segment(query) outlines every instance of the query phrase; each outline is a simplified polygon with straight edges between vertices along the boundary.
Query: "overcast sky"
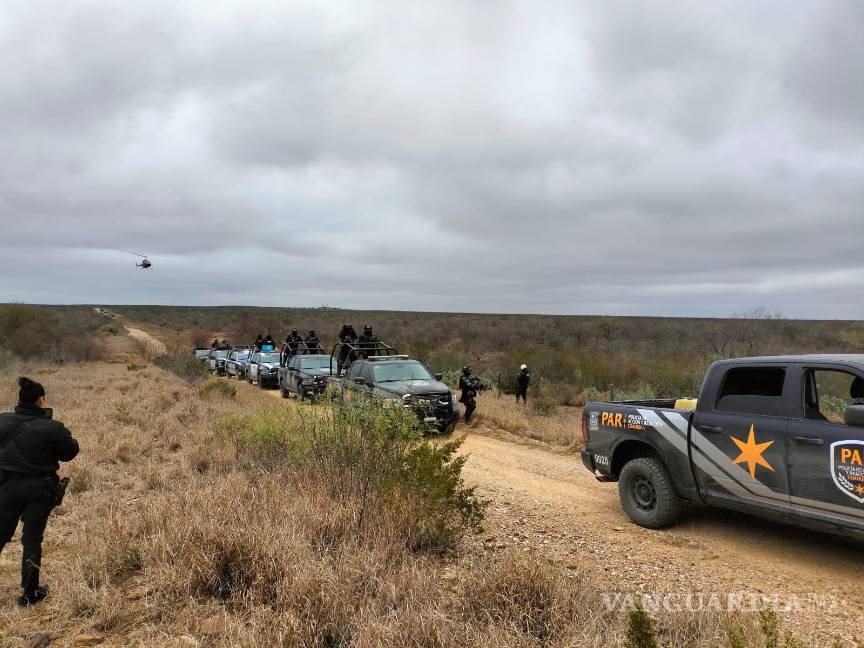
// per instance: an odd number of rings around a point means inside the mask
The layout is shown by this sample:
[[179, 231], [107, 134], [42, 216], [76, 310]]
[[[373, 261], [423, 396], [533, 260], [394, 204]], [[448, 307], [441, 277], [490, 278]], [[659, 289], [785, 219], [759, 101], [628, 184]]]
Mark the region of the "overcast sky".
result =
[[[0, 18], [0, 302], [321, 305], [374, 309], [725, 316], [761, 305], [790, 316], [864, 319], [864, 1], [657, 1], [292, 1], [123, 2], [2, 0]], [[147, 272], [136, 270], [130, 249], [149, 254], [155, 266]]]

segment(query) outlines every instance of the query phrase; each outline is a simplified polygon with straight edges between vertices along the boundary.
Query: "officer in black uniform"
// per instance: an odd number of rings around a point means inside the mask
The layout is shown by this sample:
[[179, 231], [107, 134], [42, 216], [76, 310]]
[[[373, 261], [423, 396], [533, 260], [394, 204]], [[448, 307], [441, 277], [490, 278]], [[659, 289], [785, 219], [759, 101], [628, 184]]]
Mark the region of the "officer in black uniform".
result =
[[45, 390], [41, 384], [22, 377], [19, 381], [19, 402], [13, 413], [0, 414], [0, 552], [13, 537], [19, 521], [24, 522], [21, 540], [23, 547], [20, 606], [32, 605], [47, 597], [48, 587], [39, 585], [43, 535], [57, 496], [59, 461], [71, 461], [79, 452], [79, 444], [63, 424], [52, 419], [52, 411], [45, 408]]
[[263, 337], [260, 333], [253, 344], [254, 349], [260, 351], [263, 344], [264, 344], [264, 339]]
[[319, 354], [323, 352], [323, 348], [314, 330], [310, 330], [309, 333], [305, 339], [306, 348], [308, 353], [313, 354]]
[[522, 399], [523, 403], [527, 403], [527, 394], [531, 378], [527, 365], [523, 364], [521, 367], [516, 379], [516, 398], [517, 402]]
[[358, 337], [358, 350], [360, 358], [367, 358], [371, 355], [375, 355], [380, 341], [378, 337], [373, 334], [373, 329], [371, 325], [365, 325], [363, 334]]
[[343, 367], [347, 366], [351, 350], [348, 345], [354, 344], [357, 339], [357, 335], [352, 325], [347, 324], [343, 324], [338, 335], [340, 341], [342, 345], [339, 351], [339, 355], [337, 359], [337, 374], [341, 374]]
[[476, 395], [482, 388], [480, 381], [473, 377], [471, 368], [466, 366], [462, 371], [459, 382], [459, 386], [462, 391], [459, 403], [465, 404], [464, 422], [469, 423], [477, 406], [476, 403]]
[[298, 329], [292, 329], [292, 330], [286, 341], [292, 355], [296, 354], [300, 346], [303, 342], [303, 338], [299, 334]]

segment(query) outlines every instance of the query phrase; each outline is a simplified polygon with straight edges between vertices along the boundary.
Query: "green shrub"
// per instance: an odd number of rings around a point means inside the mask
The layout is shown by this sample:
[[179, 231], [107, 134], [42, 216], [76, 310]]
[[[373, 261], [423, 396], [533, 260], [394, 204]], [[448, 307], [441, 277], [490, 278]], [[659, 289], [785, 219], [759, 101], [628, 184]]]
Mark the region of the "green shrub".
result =
[[739, 625], [732, 625], [727, 628], [726, 632], [729, 648], [748, 648], [749, 643], [746, 637], [744, 629]]
[[115, 321], [111, 321], [98, 327], [97, 332], [101, 334], [108, 335], [117, 336], [126, 334], [126, 330], [124, 326]]
[[216, 381], [210, 382], [204, 385], [199, 388], [199, 395], [203, 397], [211, 396], [210, 395], [233, 399], [235, 397], [237, 392], [236, 385], [224, 379], [217, 379]]
[[130, 363], [128, 364], [127, 365], [127, 370], [130, 371], [139, 371], [147, 368], [147, 364]]
[[192, 355], [181, 351], [160, 355], [153, 359], [153, 364], [158, 367], [174, 374], [188, 383], [192, 384], [202, 381], [208, 374], [206, 367]]
[[539, 416], [550, 416], [556, 414], [558, 407], [556, 401], [544, 394], [533, 397], [529, 402], [532, 413]]
[[780, 642], [779, 620], [776, 613], [772, 608], [764, 607], [759, 612], [759, 623], [764, 638], [765, 648], [779, 648]]
[[658, 648], [658, 644], [652, 620], [641, 604], [637, 602], [634, 608], [629, 613], [625, 644], [626, 648]]
[[397, 478], [398, 495], [412, 501], [414, 506], [410, 508], [408, 546], [412, 549], [432, 550], [451, 547], [464, 529], [480, 530], [483, 518], [483, 505], [476, 496], [474, 487], [465, 487], [460, 475], [468, 456], [456, 456], [464, 438], [436, 445], [427, 441], [415, 444], [408, 448]]
[[240, 458], [244, 460], [249, 457], [268, 468], [278, 463], [284, 463], [289, 444], [288, 439], [292, 436], [291, 432], [297, 429], [297, 420], [288, 409], [281, 408], [264, 410], [252, 415], [236, 415], [227, 417], [217, 422], [216, 433], [230, 438], [234, 443]]
[[298, 479], [310, 479], [320, 484], [335, 501], [353, 502], [358, 508], [356, 530], [358, 534], [373, 532], [367, 521], [386, 515], [398, 516], [405, 546], [418, 551], [441, 551], [450, 549], [463, 532], [478, 530], [483, 520], [483, 505], [472, 488], [465, 486], [460, 475], [466, 458], [457, 455], [461, 440], [438, 445], [424, 438], [416, 415], [401, 407], [387, 407], [381, 400], [359, 404], [334, 402], [327, 408], [295, 410], [272, 408], [252, 415], [227, 417], [217, 423], [217, 433], [233, 440], [241, 463], [267, 470], [285, 470]]

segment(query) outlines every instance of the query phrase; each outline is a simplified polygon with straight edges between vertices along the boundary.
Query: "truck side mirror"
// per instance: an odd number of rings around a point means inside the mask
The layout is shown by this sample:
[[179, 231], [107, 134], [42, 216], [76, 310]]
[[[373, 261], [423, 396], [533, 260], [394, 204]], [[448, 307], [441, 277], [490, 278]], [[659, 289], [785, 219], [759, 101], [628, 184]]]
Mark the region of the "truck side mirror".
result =
[[847, 407], [844, 418], [846, 426], [864, 427], [864, 404], [854, 404]]
[[357, 385], [365, 385], [365, 379], [361, 377], [355, 377], [353, 382]]
[[441, 382], [443, 379], [443, 374], [441, 373], [437, 373], [432, 376], [436, 379], [434, 380]]

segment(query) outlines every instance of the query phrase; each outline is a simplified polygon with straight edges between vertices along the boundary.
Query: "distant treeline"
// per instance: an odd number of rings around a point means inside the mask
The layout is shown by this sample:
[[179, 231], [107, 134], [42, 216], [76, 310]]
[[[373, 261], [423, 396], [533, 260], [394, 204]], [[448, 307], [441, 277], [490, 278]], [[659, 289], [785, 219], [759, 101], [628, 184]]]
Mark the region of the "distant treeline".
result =
[[359, 331], [364, 324], [372, 324], [378, 337], [428, 364], [431, 369], [450, 375], [468, 364], [508, 392], [512, 390], [514, 377], [522, 362], [531, 366], [535, 387], [560, 403], [577, 403], [585, 398], [608, 397], [611, 385], [616, 397], [667, 397], [697, 393], [705, 369], [714, 359], [747, 355], [822, 352], [864, 352], [864, 325], [850, 322], [793, 320], [758, 309], [727, 319], [702, 319], [592, 316], [498, 315], [276, 308], [120, 306], [112, 309], [132, 321], [144, 322], [187, 334], [190, 344], [205, 344], [217, 332], [236, 343], [248, 343], [259, 333], [270, 333], [280, 341], [294, 327], [305, 333], [314, 328], [326, 345], [336, 343], [336, 334], [343, 323], [350, 323]]
[[13, 356], [28, 360], [56, 363], [71, 361], [87, 361], [102, 358], [104, 346], [98, 342], [97, 333], [104, 332], [105, 322], [92, 308], [80, 306], [41, 306], [18, 304], [0, 304], [0, 365]]

